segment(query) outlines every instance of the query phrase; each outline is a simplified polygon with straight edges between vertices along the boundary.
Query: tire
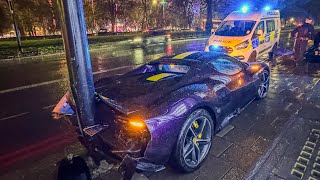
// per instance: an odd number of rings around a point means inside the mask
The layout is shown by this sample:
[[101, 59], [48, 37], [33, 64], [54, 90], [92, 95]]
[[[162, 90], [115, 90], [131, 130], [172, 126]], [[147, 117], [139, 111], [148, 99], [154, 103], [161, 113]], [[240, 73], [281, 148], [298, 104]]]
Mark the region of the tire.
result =
[[191, 113], [191, 114], [187, 119], [183, 125], [178, 137], [172, 156], [172, 162], [174, 166], [178, 169], [183, 172], [192, 172], [198, 169], [202, 164], [206, 158], [210, 150], [211, 146], [211, 141], [214, 133], [214, 127], [212, 119], [210, 115], [206, 110], [202, 109], [197, 109]]
[[248, 59], [248, 62], [256, 62], [256, 56], [257, 56], [255, 51], [253, 52], [252, 52]]
[[265, 70], [259, 75], [260, 81], [260, 83], [257, 89], [257, 93], [256, 98], [258, 99], [262, 99], [266, 97], [267, 96], [270, 82], [270, 75], [269, 71]]

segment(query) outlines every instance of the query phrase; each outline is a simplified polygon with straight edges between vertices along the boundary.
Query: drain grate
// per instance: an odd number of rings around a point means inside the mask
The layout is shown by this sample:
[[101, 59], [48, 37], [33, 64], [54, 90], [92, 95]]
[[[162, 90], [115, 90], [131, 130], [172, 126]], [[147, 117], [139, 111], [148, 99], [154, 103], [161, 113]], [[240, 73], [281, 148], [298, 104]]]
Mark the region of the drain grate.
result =
[[320, 138], [320, 130], [318, 129], [312, 129], [296, 161], [291, 171], [291, 174], [301, 179], [315, 180], [319, 180], [320, 178], [320, 152], [319, 147], [317, 147], [318, 142]]

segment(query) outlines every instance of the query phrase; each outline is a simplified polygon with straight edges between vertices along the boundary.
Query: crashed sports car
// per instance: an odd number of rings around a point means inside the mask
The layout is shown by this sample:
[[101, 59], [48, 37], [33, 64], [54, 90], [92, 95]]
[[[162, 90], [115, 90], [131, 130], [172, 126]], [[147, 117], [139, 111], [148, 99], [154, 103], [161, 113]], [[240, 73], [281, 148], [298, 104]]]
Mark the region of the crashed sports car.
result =
[[228, 123], [232, 117], [238, 115], [244, 107], [254, 100], [265, 98], [268, 92], [270, 72], [268, 66], [261, 62], [250, 63], [242, 62], [225, 54], [214, 52], [188, 52], [168, 57], [164, 57], [139, 67], [125, 74], [104, 78], [95, 82], [96, 98], [95, 126], [82, 129], [76, 118], [72, 96], [68, 92], [60, 101], [53, 112], [57, 116], [67, 115], [68, 119], [80, 134], [80, 141], [87, 148], [90, 155], [97, 161], [112, 157], [121, 161], [125, 159], [135, 162], [135, 168], [146, 171], [158, 171], [164, 169], [164, 165], [170, 160], [177, 169], [186, 172], [192, 172], [201, 166], [207, 156], [212, 144], [212, 137]]

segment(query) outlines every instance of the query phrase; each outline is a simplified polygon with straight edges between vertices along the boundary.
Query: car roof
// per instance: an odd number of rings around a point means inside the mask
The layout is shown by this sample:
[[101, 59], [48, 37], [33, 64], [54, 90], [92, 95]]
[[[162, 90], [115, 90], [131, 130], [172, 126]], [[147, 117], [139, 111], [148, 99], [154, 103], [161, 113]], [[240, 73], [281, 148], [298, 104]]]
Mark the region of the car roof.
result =
[[178, 54], [171, 56], [165, 58], [169, 59], [167, 58], [174, 60], [180, 60], [191, 61], [206, 62], [210, 60], [212, 60], [212, 58], [215, 58], [219, 56], [226, 55], [223, 53], [218, 52], [214, 52], [196, 51], [189, 51], [191, 52], [180, 53], [182, 54]]

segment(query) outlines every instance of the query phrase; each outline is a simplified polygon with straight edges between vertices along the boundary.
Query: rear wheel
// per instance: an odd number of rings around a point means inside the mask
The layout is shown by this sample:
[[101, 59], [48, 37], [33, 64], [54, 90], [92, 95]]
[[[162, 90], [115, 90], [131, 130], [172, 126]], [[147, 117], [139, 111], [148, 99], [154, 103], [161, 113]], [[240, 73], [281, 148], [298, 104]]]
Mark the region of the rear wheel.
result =
[[206, 110], [202, 109], [197, 109], [188, 117], [183, 126], [180, 132], [173, 154], [173, 164], [179, 169], [184, 172], [192, 172], [199, 168], [207, 156], [209, 151], [211, 147], [211, 140], [213, 133], [214, 127], [211, 116]]
[[270, 82], [270, 75], [268, 71], [266, 70], [264, 70], [260, 75], [260, 84], [257, 91], [257, 99], [262, 99], [266, 97], [267, 96]]
[[253, 51], [249, 57], [248, 62], [256, 62], [256, 55], [257, 57], [255, 50], [254, 53]]

